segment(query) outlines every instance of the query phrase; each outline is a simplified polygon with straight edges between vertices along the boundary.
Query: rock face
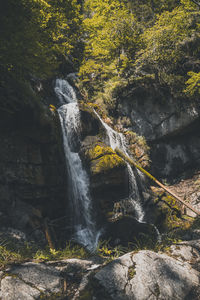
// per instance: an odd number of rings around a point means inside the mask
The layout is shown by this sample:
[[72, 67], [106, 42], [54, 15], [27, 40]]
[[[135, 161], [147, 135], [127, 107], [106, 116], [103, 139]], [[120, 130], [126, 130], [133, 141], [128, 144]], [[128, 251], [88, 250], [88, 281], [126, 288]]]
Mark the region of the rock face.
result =
[[180, 177], [181, 174], [188, 170], [193, 169], [198, 169], [200, 164], [200, 155], [199, 157], [200, 149], [200, 138], [199, 133], [195, 132], [190, 132], [192, 133], [185, 134], [181, 136], [174, 137], [165, 141], [160, 141], [152, 144], [151, 151], [151, 156], [153, 164], [153, 170], [154, 174], [157, 174], [163, 178], [168, 178], [170, 177], [175, 178]]
[[199, 299], [197, 288], [199, 290], [199, 274], [196, 270], [191, 268], [189, 264], [181, 262], [164, 254], [160, 254], [150, 251], [141, 251], [137, 253], [129, 253], [112, 262], [94, 275], [97, 282], [106, 292], [108, 299], [124, 300], [133, 299], [137, 300], [158, 299]]
[[134, 131], [143, 136], [148, 140], [146, 141], [152, 141], [176, 135], [184, 130], [194, 122], [198, 120], [200, 116], [199, 109], [199, 104], [191, 103], [186, 100], [182, 99], [173, 99], [170, 95], [166, 95], [158, 94], [161, 92], [156, 91], [151, 88], [152, 93], [148, 93], [144, 90], [143, 99], [139, 98], [136, 93], [131, 95], [131, 91], [130, 91], [129, 99], [123, 99], [120, 105], [120, 109], [122, 109], [122, 113], [130, 117], [131, 121]]
[[87, 166], [90, 175], [91, 193], [95, 203], [96, 209], [106, 217], [113, 208], [114, 203], [127, 196], [127, 174], [126, 165], [124, 161], [109, 147], [101, 142], [92, 143], [86, 146], [86, 141], [81, 145], [84, 145], [82, 149], [82, 157], [84, 157], [84, 161]]
[[148, 84], [140, 87], [129, 87], [129, 90], [120, 95], [119, 96], [118, 112], [120, 118], [128, 117], [131, 122], [130, 128], [136, 133], [145, 137], [151, 148], [151, 157], [155, 175], [163, 177], [174, 177], [174, 178], [189, 167], [197, 167], [200, 163], [200, 135], [198, 130], [200, 119], [200, 111], [198, 103], [192, 103], [185, 99], [174, 99], [167, 90], [159, 88], [153, 85]]
[[200, 241], [199, 239], [197, 240], [184, 241], [170, 247], [171, 253], [173, 256], [178, 257], [184, 261], [186, 261], [188, 262], [195, 268], [199, 271], [200, 271]]
[[114, 246], [119, 245], [117, 244], [127, 247], [131, 242], [135, 243], [139, 241], [141, 242], [146, 240], [150, 237], [152, 242], [156, 242], [156, 241], [158, 237], [154, 227], [151, 224], [143, 223], [138, 222], [137, 220], [130, 216], [123, 216], [115, 221], [108, 223], [105, 233], [102, 238], [104, 240], [109, 240], [109, 244], [113, 245]]
[[187, 241], [171, 247], [169, 255], [146, 250], [128, 253], [120, 257], [105, 265], [102, 259], [95, 257], [87, 260], [75, 259], [70, 259], [41, 263], [28, 262], [20, 265], [15, 265], [11, 266], [4, 271], [0, 273], [0, 297], [2, 300], [29, 299], [57, 299], [64, 300], [69, 299], [78, 300], [82, 299], [89, 300], [113, 300], [151, 300], [166, 299], [170, 300], [179, 299], [198, 300], [200, 295], [200, 287], [199, 283], [200, 277], [200, 253], [199, 240]]
[[99, 264], [92, 260], [69, 259], [55, 262], [43, 263], [34, 263], [30, 262], [22, 264], [18, 266], [11, 267], [6, 270], [5, 274], [1, 273], [0, 298], [3, 300], [15, 300], [17, 299], [22, 300], [47, 299], [51, 300], [56, 299], [64, 300], [69, 299], [80, 299], [79, 294], [85, 287], [88, 282], [88, 277], [92, 271], [99, 267]]
[[80, 155], [84, 165], [87, 170], [90, 177], [90, 185], [91, 195], [94, 203], [95, 210], [98, 211], [98, 218], [108, 218], [111, 211], [112, 211], [114, 203], [128, 196], [128, 177], [126, 164], [106, 143], [108, 142], [105, 130], [99, 120], [90, 107], [84, 106], [80, 106], [82, 123], [82, 132], [81, 136], [82, 140], [80, 150]]
[[47, 108], [35, 111], [28, 107], [10, 116], [6, 116], [2, 112], [0, 136], [0, 142], [2, 146], [0, 149], [0, 191], [1, 197], [0, 201], [1, 227], [12, 227], [22, 231], [29, 235], [29, 237], [38, 240], [43, 240], [43, 235], [41, 230], [44, 226], [43, 219], [55, 219], [61, 217], [65, 211], [66, 193], [65, 166], [62, 151], [62, 138], [60, 134], [57, 117], [51, 114]]

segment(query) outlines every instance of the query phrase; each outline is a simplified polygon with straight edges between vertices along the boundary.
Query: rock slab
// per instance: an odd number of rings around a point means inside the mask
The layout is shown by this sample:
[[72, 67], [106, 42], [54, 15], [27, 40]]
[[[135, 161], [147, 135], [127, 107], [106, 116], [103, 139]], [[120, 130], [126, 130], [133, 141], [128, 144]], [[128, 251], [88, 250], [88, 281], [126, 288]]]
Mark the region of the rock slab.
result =
[[100, 286], [104, 289], [111, 299], [120, 300], [139, 300], [174, 299], [199, 299], [198, 297], [199, 273], [188, 264], [173, 258], [165, 254], [161, 254], [145, 250], [137, 253], [129, 253], [114, 261], [105, 267], [96, 274], [95, 278]]

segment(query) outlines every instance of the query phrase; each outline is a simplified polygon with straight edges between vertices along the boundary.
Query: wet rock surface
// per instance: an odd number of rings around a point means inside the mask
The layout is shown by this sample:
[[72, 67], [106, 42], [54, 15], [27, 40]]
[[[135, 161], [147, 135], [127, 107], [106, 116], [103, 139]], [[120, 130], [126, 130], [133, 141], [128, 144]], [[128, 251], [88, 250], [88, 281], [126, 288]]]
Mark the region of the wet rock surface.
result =
[[109, 223], [108, 224], [106, 230], [104, 235], [103, 233], [103, 239], [108, 240], [112, 246], [121, 245], [128, 247], [129, 243], [144, 240], [149, 238], [150, 235], [152, 241], [156, 242], [157, 238], [157, 234], [154, 227], [150, 224], [145, 223], [141, 223], [132, 217], [128, 216], [122, 216], [122, 217], [116, 220]]
[[43, 243], [43, 238], [40, 240], [44, 226], [43, 222], [44, 218], [53, 219], [63, 216], [62, 212], [66, 202], [66, 189], [64, 157], [62, 153], [62, 139], [58, 125], [58, 118], [45, 108], [43, 112], [37, 112], [40, 117], [36, 117], [31, 113], [26, 116], [25, 112], [21, 112], [20, 120], [13, 115], [8, 126], [5, 131], [0, 130], [0, 142], [2, 146], [0, 149], [0, 192], [1, 196], [0, 205], [0, 210], [1, 218], [0, 222], [1, 228], [9, 226], [22, 231], [30, 237], [39, 242]]
[[88, 137], [82, 142], [81, 157], [84, 164], [87, 169], [90, 176], [90, 185], [92, 198], [94, 199], [94, 204], [95, 208], [98, 212], [100, 218], [108, 218], [108, 214], [113, 210], [114, 203], [128, 196], [128, 183], [127, 168], [125, 163], [112, 149], [102, 142], [96, 137]]

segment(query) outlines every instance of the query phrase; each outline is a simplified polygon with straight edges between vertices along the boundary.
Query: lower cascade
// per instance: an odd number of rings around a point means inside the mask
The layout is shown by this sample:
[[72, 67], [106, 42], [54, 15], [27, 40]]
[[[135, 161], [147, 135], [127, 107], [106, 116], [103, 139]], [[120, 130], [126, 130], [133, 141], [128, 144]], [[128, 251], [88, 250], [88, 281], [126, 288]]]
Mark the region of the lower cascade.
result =
[[[145, 213], [142, 206], [142, 202], [141, 195], [140, 195], [137, 182], [136, 177], [133, 170], [129, 164], [127, 162], [127, 166], [129, 181], [129, 199], [135, 211], [136, 217], [136, 218], [140, 223], [144, 222], [145, 217]], [[127, 147], [125, 138], [123, 134], [119, 133], [114, 130], [104, 122], [96, 111], [95, 112], [95, 113], [98, 117], [106, 131], [109, 141], [110, 147], [114, 150], [117, 148], [121, 150], [125, 154], [129, 157], [129, 155], [127, 151]], [[136, 169], [137, 174], [139, 177], [144, 176], [137, 170]]]
[[[136, 177], [137, 174], [137, 177], [142, 180], [140, 180], [140, 184], [142, 185], [142, 189], [146, 190], [145, 189], [142, 183], [143, 181], [143, 175], [139, 170], [135, 170], [136, 174], [135, 176], [135, 174], [132, 168], [129, 163], [126, 162], [127, 166], [128, 173], [129, 187], [129, 199], [132, 206], [134, 210], [136, 219], [140, 223], [147, 223], [145, 219], [145, 210], [143, 209], [142, 202], [142, 197], [139, 191], [138, 185]], [[110, 147], [114, 150], [117, 148], [121, 150], [126, 156], [130, 157], [128, 153], [126, 140], [123, 134], [115, 131], [102, 120], [98, 113], [94, 110], [95, 113], [99, 119], [106, 131], [109, 141]], [[158, 229], [155, 225], [150, 223], [153, 227], [154, 228], [157, 235], [157, 239], [160, 243], [162, 239], [160, 233]]]
[[[80, 120], [80, 113], [75, 91], [67, 81], [63, 79], [57, 79], [54, 89], [60, 104], [58, 111], [62, 128], [64, 149], [68, 175], [69, 196], [71, 208], [71, 223], [73, 234], [73, 239], [77, 242], [85, 246], [89, 251], [93, 251], [96, 249], [101, 232], [97, 230], [92, 211], [92, 203], [90, 193], [90, 187], [89, 178], [86, 172], [83, 168], [81, 160], [76, 149], [81, 140], [79, 138], [81, 125]], [[131, 166], [127, 163], [129, 186], [129, 195], [128, 199], [136, 218], [138, 222], [145, 223], [145, 212], [143, 208], [143, 198], [138, 185], [138, 181], [139, 179], [142, 186], [142, 178], [143, 174], [138, 170], [133, 170]], [[110, 147], [114, 150], [118, 148], [128, 156], [129, 156], [127, 148], [126, 140], [123, 134], [119, 133], [114, 130], [104, 122], [96, 111], [94, 111], [106, 131], [108, 138]]]
[[57, 78], [54, 90], [61, 105], [58, 111], [62, 128], [64, 149], [68, 174], [69, 197], [70, 201], [72, 216], [71, 224], [73, 231], [73, 239], [77, 242], [83, 245], [90, 251], [94, 251], [97, 246], [100, 234], [100, 232], [96, 230], [96, 225], [92, 217], [92, 205], [89, 188], [89, 179], [87, 173], [83, 168], [81, 160], [78, 153], [76, 151], [76, 146], [79, 141], [80, 121], [80, 114], [75, 92], [69, 83], [65, 80]]

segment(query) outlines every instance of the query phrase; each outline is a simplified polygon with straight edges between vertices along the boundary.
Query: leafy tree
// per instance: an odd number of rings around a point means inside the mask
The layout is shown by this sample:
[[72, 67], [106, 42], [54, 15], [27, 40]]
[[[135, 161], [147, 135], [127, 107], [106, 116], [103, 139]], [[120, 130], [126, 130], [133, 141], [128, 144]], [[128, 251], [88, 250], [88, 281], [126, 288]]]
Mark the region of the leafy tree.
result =
[[154, 22], [157, 14], [161, 14], [164, 11], [170, 11], [172, 10], [180, 4], [180, 0], [134, 0], [136, 1], [127, 0], [127, 3], [129, 7], [132, 11], [137, 19], [140, 23], [143, 23], [144, 27], [149, 27], [150, 25], [151, 27]]
[[187, 88], [186, 86], [185, 93], [186, 93], [190, 95], [191, 96], [197, 95], [198, 97], [200, 94], [200, 72], [198, 73], [193, 72], [189, 72], [188, 74], [190, 77], [186, 82]]
[[72, 51], [76, 43], [78, 31], [80, 24], [79, 6], [76, 0], [17, 0], [0, 1], [0, 67], [6, 71], [16, 73], [22, 77], [29, 73], [41, 76], [47, 75], [57, 66], [59, 56], [64, 55], [69, 55]]
[[170, 12], [166, 11], [161, 14], [153, 27], [149, 28], [142, 34], [143, 48], [139, 53], [135, 64], [136, 68], [136, 74], [141, 75], [150, 74], [154, 74], [158, 82], [167, 84], [171, 87], [175, 86], [177, 90], [177, 82], [182, 88], [185, 81], [185, 76], [187, 75], [188, 69], [192, 64], [193, 61], [196, 61], [196, 67], [193, 63], [193, 68], [199, 69], [198, 55], [200, 48], [200, 33], [199, 29], [200, 13], [196, 8], [195, 4], [188, 1], [183, 1], [182, 5], [176, 8]]
[[134, 16], [123, 1], [117, 0], [106, 0], [102, 1], [94, 0], [86, 0], [84, 8], [86, 17], [84, 21], [85, 37], [85, 56], [80, 70], [80, 74], [84, 81], [90, 83], [90, 87], [98, 81], [99, 85], [113, 76], [125, 76], [129, 69], [130, 63], [134, 57], [137, 46], [137, 41], [140, 29]]

